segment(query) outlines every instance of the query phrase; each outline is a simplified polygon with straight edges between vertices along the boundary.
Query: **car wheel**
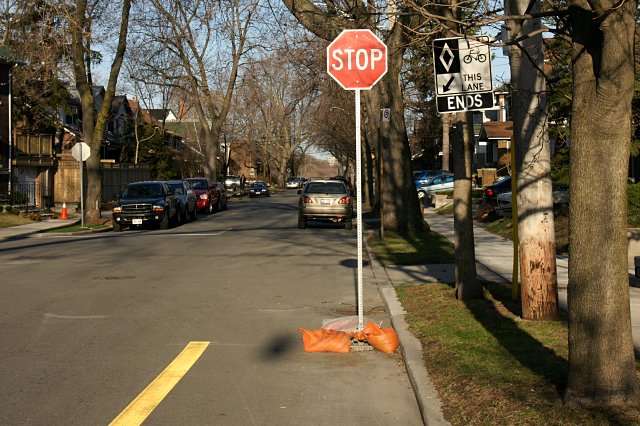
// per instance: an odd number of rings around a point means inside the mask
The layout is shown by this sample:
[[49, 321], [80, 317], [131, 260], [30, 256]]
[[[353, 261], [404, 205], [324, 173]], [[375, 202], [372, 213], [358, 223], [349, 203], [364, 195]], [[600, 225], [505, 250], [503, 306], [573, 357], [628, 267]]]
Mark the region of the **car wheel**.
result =
[[182, 209], [181, 215], [181, 219], [182, 223], [187, 223], [189, 219], [188, 216], [187, 207], [186, 205], [183, 211]]
[[162, 220], [159, 225], [159, 228], [163, 230], [165, 230], [169, 228], [169, 221], [168, 212], [165, 212], [164, 216]]
[[303, 217], [299, 217], [298, 224], [298, 228], [301, 229], [306, 229], [306, 221]]
[[190, 219], [191, 221], [195, 221], [197, 218], [197, 210], [194, 205], [194, 207], [191, 213], [190, 214]]
[[426, 197], [426, 193], [423, 191], [418, 191], [418, 198], [420, 199], [424, 199]]
[[113, 231], [116, 232], [121, 232], [122, 230], [122, 225], [116, 222], [113, 222]]
[[228, 208], [228, 202], [226, 199], [222, 206], [222, 210], [227, 210]]
[[176, 213], [174, 217], [173, 222], [174, 227], [177, 227], [181, 225], [182, 219], [181, 221], [182, 217], [179, 206], [176, 211]]
[[352, 218], [345, 220], [345, 230], [351, 230], [353, 226], [353, 220]]

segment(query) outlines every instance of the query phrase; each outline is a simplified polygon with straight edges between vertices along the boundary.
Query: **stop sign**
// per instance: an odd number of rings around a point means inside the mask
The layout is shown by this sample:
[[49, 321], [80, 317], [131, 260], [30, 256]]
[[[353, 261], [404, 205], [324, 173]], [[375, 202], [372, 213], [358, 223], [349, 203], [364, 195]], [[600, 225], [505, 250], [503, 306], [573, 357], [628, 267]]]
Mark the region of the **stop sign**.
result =
[[327, 72], [345, 89], [370, 89], [387, 71], [387, 46], [368, 29], [356, 29], [354, 30], [344, 30], [327, 48]]

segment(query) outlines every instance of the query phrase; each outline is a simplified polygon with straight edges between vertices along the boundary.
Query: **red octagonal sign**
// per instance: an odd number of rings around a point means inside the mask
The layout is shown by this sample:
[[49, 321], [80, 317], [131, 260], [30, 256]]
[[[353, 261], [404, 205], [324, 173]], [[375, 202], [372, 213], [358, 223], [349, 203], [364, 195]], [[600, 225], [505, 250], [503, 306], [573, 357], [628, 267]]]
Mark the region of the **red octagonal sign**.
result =
[[327, 48], [327, 72], [345, 89], [351, 90], [362, 89], [370, 89], [387, 71], [387, 46], [369, 30], [363, 29], [355, 30], [344, 30]]

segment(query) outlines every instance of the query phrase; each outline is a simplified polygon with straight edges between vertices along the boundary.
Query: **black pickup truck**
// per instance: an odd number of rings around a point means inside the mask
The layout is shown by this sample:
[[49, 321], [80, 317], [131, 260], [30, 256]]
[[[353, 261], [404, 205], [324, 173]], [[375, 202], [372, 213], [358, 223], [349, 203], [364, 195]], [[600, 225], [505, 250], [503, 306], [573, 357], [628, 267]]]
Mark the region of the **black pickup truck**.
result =
[[170, 222], [179, 226], [180, 218], [179, 199], [165, 181], [145, 181], [131, 183], [127, 185], [121, 194], [117, 195], [117, 202], [112, 211], [112, 222], [114, 231], [119, 232], [125, 227], [148, 225], [154, 225], [162, 229], [168, 229]]

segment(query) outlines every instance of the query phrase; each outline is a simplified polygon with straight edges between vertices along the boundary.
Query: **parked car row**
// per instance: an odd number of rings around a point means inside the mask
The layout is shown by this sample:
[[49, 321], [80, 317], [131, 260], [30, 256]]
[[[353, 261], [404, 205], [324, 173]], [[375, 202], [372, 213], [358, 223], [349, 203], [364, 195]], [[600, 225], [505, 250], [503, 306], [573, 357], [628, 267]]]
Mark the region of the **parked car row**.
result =
[[190, 220], [196, 220], [198, 211], [209, 213], [227, 209], [228, 203], [226, 190], [223, 184], [204, 178], [199, 177], [180, 180], [135, 182], [128, 184], [120, 194], [116, 194], [116, 203], [112, 210], [112, 218], [113, 230], [117, 232], [121, 231], [126, 227], [154, 226], [160, 229], [168, 229], [170, 225], [177, 226]]

